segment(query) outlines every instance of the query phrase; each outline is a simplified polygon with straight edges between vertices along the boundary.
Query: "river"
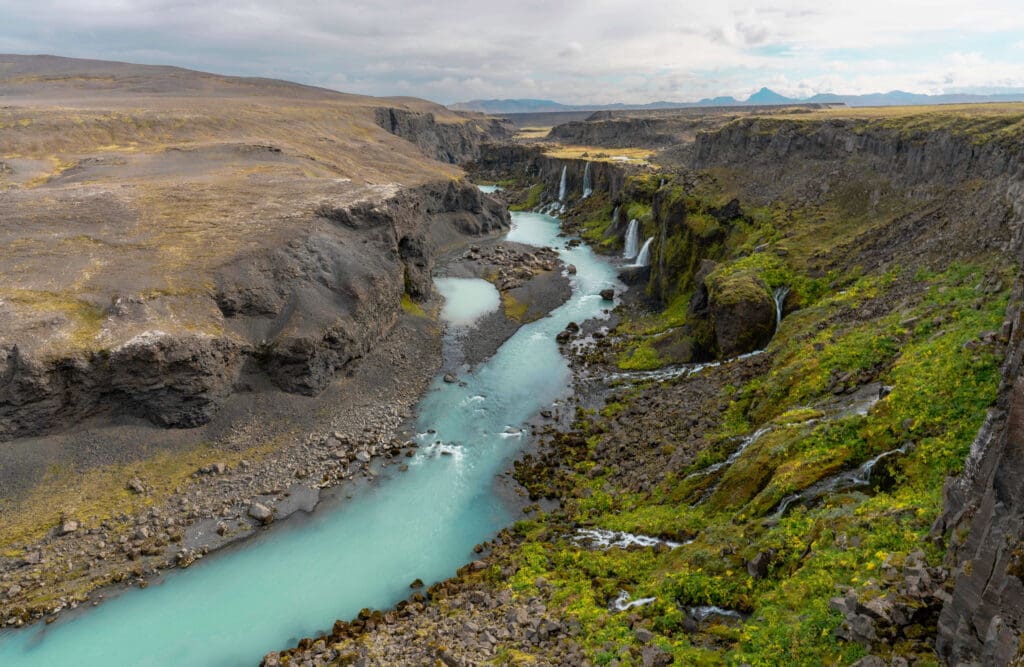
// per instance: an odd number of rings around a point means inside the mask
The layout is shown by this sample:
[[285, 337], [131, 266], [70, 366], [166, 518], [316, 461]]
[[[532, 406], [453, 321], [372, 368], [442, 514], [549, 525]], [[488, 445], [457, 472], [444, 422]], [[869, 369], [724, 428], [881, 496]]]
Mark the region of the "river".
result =
[[[527, 440], [514, 434], [530, 417], [566, 394], [572, 375], [554, 340], [567, 323], [600, 316], [607, 305], [598, 294], [602, 288], [617, 286], [614, 267], [583, 246], [567, 249], [554, 218], [534, 213], [514, 213], [508, 240], [558, 248], [563, 260], [577, 267], [571, 299], [544, 319], [523, 326], [490, 360], [458, 374], [465, 386], [437, 378], [417, 409], [416, 427], [423, 444], [406, 473], [388, 472], [377, 482], [352, 490], [352, 500], [327, 501], [311, 515], [293, 518], [247, 541], [202, 560], [185, 571], [171, 571], [144, 590], [127, 590], [97, 607], [66, 612], [51, 626], [41, 624], [0, 634], [0, 665], [24, 667], [66, 665], [230, 666], [257, 664], [265, 652], [294, 645], [299, 638], [329, 630], [335, 619], [352, 619], [362, 607], [388, 608], [410, 594], [409, 583], [419, 577], [428, 585], [451, 576], [473, 557], [472, 548], [516, 519], [495, 482]], [[483, 310], [497, 306], [485, 286], [459, 281], [443, 284], [451, 337]]]

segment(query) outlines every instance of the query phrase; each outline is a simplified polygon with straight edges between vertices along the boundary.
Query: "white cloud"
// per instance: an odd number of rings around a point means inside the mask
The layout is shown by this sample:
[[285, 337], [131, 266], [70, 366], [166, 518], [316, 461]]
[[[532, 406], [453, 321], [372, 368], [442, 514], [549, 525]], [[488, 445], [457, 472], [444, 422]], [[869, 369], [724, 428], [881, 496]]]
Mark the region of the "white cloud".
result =
[[946, 87], [1024, 85], [1022, 66], [977, 49], [988, 35], [1024, 33], [1024, 16], [1015, 0], [875, 0], [826, 4], [818, 0], [733, 0], [727, 4], [692, 0], [648, 0], [641, 4], [625, 0], [512, 0], [489, 4], [464, 0], [430, 3], [396, 0], [386, 4], [361, 0], [341, 2], [249, 0], [37, 0], [32, 3], [0, 0], [0, 46], [3, 50], [167, 63], [229, 73], [285, 77], [372, 95], [413, 94], [447, 102], [478, 97], [547, 97], [566, 102], [644, 102], [656, 99], [684, 100], [719, 94], [747, 95], [765, 84], [789, 95], [813, 92], [874, 92], [898, 88], [927, 93]]

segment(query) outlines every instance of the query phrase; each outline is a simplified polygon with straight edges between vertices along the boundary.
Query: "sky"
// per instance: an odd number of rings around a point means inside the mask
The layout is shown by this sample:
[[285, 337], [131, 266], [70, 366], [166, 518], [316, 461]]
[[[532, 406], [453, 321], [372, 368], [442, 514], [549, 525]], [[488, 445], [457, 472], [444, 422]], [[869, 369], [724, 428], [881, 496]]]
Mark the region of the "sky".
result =
[[356, 93], [385, 96], [410, 95], [447, 103], [473, 99], [516, 98], [552, 99], [566, 104], [643, 103], [654, 101], [693, 101], [722, 94], [744, 99], [763, 85], [788, 96], [805, 97], [821, 92], [853, 94], [901, 90], [924, 93], [991, 92], [997, 88], [1024, 90], [1024, 14], [1020, 0], [647, 0], [364, 1], [355, 0], [0, 0], [0, 53], [38, 53], [178, 66], [226, 74], [280, 78]]

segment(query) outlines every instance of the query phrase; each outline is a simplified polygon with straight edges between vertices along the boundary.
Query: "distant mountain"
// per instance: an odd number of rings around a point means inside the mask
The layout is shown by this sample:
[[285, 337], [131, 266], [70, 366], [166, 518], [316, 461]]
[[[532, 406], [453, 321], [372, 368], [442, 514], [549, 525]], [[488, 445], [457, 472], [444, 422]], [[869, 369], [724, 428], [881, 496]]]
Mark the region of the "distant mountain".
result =
[[558, 103], [550, 100], [530, 99], [493, 99], [491, 100], [474, 100], [449, 105], [450, 109], [460, 111], [468, 111], [488, 113], [544, 113], [579, 110], [590, 110], [590, 106], [585, 109]]
[[808, 98], [790, 98], [764, 87], [741, 102], [730, 95], [703, 99], [697, 102], [675, 102], [661, 101], [638, 105], [620, 103], [601, 105], [566, 105], [550, 100], [518, 99], [494, 100], [477, 100], [449, 105], [452, 110], [483, 112], [493, 114], [570, 112], [612, 110], [629, 110], [743, 106], [763, 106], [797, 104], [843, 104], [856, 107], [873, 106], [928, 105], [940, 104], [1024, 101], [1024, 89], [1008, 89], [1004, 92], [977, 94], [958, 93], [934, 95], [912, 93], [896, 90], [885, 93], [875, 93], [860, 95], [846, 95], [831, 93], [820, 93]]
[[503, 100], [494, 99], [490, 100], [474, 100], [447, 105], [451, 110], [480, 112], [492, 114], [572, 112], [610, 110], [647, 109], [677, 108], [694, 105], [692, 104], [661, 101], [638, 105], [619, 103], [603, 105], [565, 105], [549, 100], [521, 99], [507, 99]]
[[721, 96], [713, 98], [706, 98], [699, 101], [695, 106], [733, 106], [741, 104], [737, 99], [731, 96]]
[[766, 87], [762, 87], [761, 89], [749, 97], [745, 104], [750, 105], [782, 105], [796, 103], [798, 100], [786, 97], [771, 90]]

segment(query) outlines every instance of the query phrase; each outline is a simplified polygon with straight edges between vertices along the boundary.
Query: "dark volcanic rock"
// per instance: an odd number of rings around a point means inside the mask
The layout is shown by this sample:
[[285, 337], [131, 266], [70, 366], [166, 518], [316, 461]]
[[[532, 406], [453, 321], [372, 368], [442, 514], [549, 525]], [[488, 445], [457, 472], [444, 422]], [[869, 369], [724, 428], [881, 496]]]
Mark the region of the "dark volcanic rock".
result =
[[711, 281], [708, 287], [708, 309], [718, 351], [722, 357], [730, 357], [753, 351], [762, 347], [771, 339], [775, 325], [775, 306], [767, 287], [761, 280], [751, 275], [739, 274], [720, 276], [713, 274], [705, 282]]
[[949, 664], [976, 663], [1002, 666], [1021, 657], [1020, 637], [1024, 628], [1024, 372], [1024, 315], [1021, 310], [1022, 285], [1018, 283], [1010, 308], [1011, 338], [998, 401], [973, 445], [961, 477], [948, 481], [944, 492], [944, 512], [933, 529], [936, 537], [945, 537], [951, 540], [946, 563], [953, 568], [955, 580], [951, 598], [942, 610], [938, 625], [937, 650]]
[[[420, 299], [430, 295], [435, 248], [470, 236], [493, 233], [508, 227], [508, 214], [501, 204], [466, 182], [445, 181], [403, 190], [383, 198], [342, 203], [322, 202], [305, 236], [225, 265], [216, 275], [216, 294], [186, 297], [118, 298], [104, 314], [106, 329], [143, 329], [141, 333], [107, 350], [35, 350], [17, 338], [0, 345], [0, 440], [49, 432], [100, 413], [128, 413], [167, 427], [193, 427], [208, 422], [234, 391], [243, 370], [263, 372], [284, 391], [312, 395], [323, 390], [341, 368], [370, 351], [391, 329], [400, 315], [403, 292]], [[184, 327], [163, 331], [163, 326], [181, 310], [202, 315], [201, 328], [210, 333], [185, 333]]]
[[640, 168], [632, 165], [603, 161], [589, 161], [585, 159], [565, 159], [546, 156], [540, 147], [511, 144], [486, 144], [481, 147], [480, 155], [470, 167], [471, 171], [497, 179], [519, 176], [527, 180], [542, 182], [549, 196], [548, 201], [554, 200], [558, 192], [563, 168], [565, 168], [568, 199], [577, 199], [582, 195], [584, 178], [588, 163], [591, 170], [591, 184], [594, 191], [607, 193], [613, 201], [619, 198], [625, 186], [627, 176], [639, 172]]
[[425, 153], [440, 161], [457, 164], [474, 159], [479, 155], [481, 144], [486, 140], [499, 140], [509, 138], [513, 132], [508, 121], [476, 114], [461, 114], [467, 122], [438, 122], [434, 114], [427, 112], [416, 112], [402, 109], [381, 107], [374, 112], [377, 124], [390, 132], [415, 144]]
[[105, 354], [82, 354], [67, 358], [40, 360], [24, 356], [17, 344], [0, 346], [0, 440], [38, 432], [81, 419], [94, 413], [114, 409], [144, 417], [162, 426], [188, 427], [207, 422], [232, 391], [242, 366], [244, 348], [235, 341], [201, 336], [176, 337], [153, 332], [141, 335]]

